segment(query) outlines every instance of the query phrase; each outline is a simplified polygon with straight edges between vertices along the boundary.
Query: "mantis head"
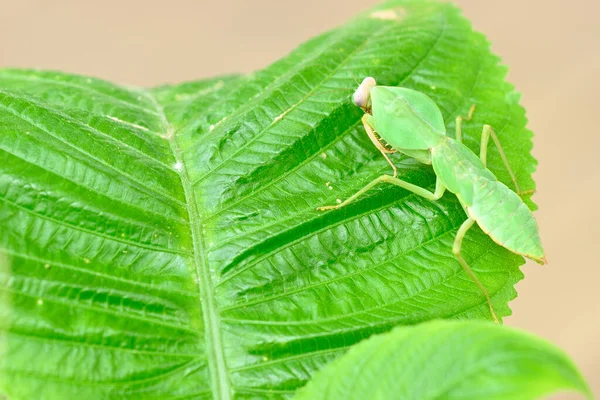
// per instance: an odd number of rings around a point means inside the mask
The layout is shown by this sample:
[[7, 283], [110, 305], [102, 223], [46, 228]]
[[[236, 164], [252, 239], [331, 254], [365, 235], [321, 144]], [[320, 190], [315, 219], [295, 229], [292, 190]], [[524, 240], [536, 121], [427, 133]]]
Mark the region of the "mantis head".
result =
[[390, 145], [395, 149], [401, 151], [410, 150], [427, 151], [441, 142], [447, 133], [441, 112], [433, 100], [423, 93], [411, 89], [400, 87], [378, 86], [373, 77], [365, 77], [353, 94], [353, 102], [371, 116], [369, 123], [374, 131]]
[[376, 80], [372, 77], [365, 77], [361, 83], [354, 93], [352, 98], [355, 105], [359, 106], [361, 108], [366, 112], [370, 112], [371, 108], [371, 97], [370, 92], [372, 88], [376, 86]]

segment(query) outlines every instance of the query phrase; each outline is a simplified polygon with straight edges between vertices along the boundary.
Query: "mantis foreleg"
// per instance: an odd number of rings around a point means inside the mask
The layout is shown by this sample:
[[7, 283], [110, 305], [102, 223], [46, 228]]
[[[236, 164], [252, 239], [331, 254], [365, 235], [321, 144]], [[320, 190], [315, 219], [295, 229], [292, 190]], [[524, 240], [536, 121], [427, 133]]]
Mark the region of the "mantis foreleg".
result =
[[453, 253], [465, 271], [470, 277], [478, 287], [485, 297], [487, 301], [492, 316], [495, 322], [500, 323], [496, 315], [490, 298], [488, 292], [476, 276], [462, 256], [461, 253], [462, 241], [468, 230], [472, 227], [476, 220], [469, 218], [462, 224], [458, 231], [454, 242], [453, 249]]
[[368, 136], [372, 142], [376, 147], [382, 154], [393, 169], [393, 176], [396, 177], [397, 175], [397, 169], [396, 167], [387, 155], [387, 153], [393, 153], [397, 150], [389, 150], [382, 144], [371, 126], [368, 121], [369, 117], [369, 114], [364, 114], [361, 120]]
[[316, 209], [321, 211], [326, 210], [331, 210], [340, 208], [350, 203], [355, 200], [375, 186], [380, 183], [389, 183], [400, 187], [425, 198], [429, 200], [437, 200], [441, 198], [446, 188], [441, 184], [440, 180], [436, 180], [436, 187], [433, 193], [423, 188], [405, 181], [389, 175], [382, 175], [371, 182], [347, 199], [339, 204], [335, 205], [319, 207]]

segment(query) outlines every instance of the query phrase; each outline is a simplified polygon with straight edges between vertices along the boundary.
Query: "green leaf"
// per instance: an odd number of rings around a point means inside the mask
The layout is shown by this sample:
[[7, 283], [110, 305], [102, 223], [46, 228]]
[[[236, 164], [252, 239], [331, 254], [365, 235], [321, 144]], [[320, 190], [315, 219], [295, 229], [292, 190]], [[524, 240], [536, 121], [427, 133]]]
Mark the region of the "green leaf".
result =
[[[88, 77], [33, 70], [0, 70], [0, 156], [0, 390], [13, 399], [241, 398], [290, 396], [320, 368], [369, 335], [436, 318], [490, 318], [484, 298], [451, 255], [453, 237], [465, 217], [459, 203], [449, 193], [439, 202], [425, 201], [397, 188], [380, 187], [355, 203], [336, 212], [320, 213], [315, 208], [345, 198], [389, 168], [360, 127], [361, 111], [348, 100], [359, 78], [372, 74], [380, 84], [409, 86], [429, 94], [442, 109], [450, 133], [456, 117], [477, 103], [475, 118], [464, 125], [467, 144], [476, 150], [482, 123], [491, 124], [499, 135], [523, 190], [533, 189], [530, 133], [513, 87], [504, 82], [505, 71], [481, 34], [476, 33], [453, 5], [432, 1], [391, 1], [303, 45], [282, 60], [251, 75], [225, 77], [148, 90], [121, 86]], [[523, 259], [501, 248], [476, 229], [465, 238], [464, 255], [491, 294], [499, 316], [507, 315]], [[433, 187], [432, 168], [393, 154], [402, 178], [425, 187]], [[511, 183], [495, 149], [490, 149], [489, 164], [503, 181]]]
[[347, 354], [325, 367], [296, 395], [295, 400], [344, 399], [417, 399], [421, 400], [434, 399], [504, 399], [519, 400], [536, 399], [560, 390], [574, 390], [591, 397], [588, 386], [573, 363], [564, 352], [543, 340], [518, 330], [486, 322], [466, 321], [433, 321], [410, 327], [399, 327], [387, 333], [374, 336], [353, 347]]

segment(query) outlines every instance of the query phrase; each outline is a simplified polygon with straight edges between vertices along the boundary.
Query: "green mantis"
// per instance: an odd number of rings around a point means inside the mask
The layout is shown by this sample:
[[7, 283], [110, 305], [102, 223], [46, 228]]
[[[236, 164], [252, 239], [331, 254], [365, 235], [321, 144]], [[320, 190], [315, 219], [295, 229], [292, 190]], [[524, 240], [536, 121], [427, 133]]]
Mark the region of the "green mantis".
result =
[[[362, 121], [366, 132], [373, 143], [380, 151], [392, 168], [394, 175], [382, 175], [339, 204], [321, 207], [317, 210], [330, 210], [340, 208], [355, 200], [375, 186], [381, 183], [393, 184], [432, 201], [439, 200], [446, 190], [455, 194], [465, 211], [467, 218], [458, 230], [452, 250], [455, 257], [485, 297], [494, 321], [498, 322], [490, 296], [461, 254], [461, 246], [466, 233], [476, 222], [485, 233], [498, 244], [517, 254], [522, 255], [544, 265], [546, 261], [538, 231], [538, 226], [531, 212], [518, 195], [519, 190], [515, 177], [496, 134], [489, 125], [483, 125], [479, 158], [462, 143], [462, 120], [471, 118], [475, 107], [471, 107], [468, 117], [456, 117], [456, 139], [447, 136], [442, 114], [436, 104], [425, 94], [407, 88], [378, 86], [374, 78], [366, 77], [354, 93], [353, 102], [365, 111]], [[436, 186], [433, 192], [397, 178], [397, 169], [387, 154], [397, 152], [403, 153], [423, 163], [432, 165], [437, 178]], [[490, 136], [496, 146], [516, 188], [516, 193], [500, 182], [486, 166], [487, 149]], [[381, 142], [380, 137], [389, 145], [391, 150]]]

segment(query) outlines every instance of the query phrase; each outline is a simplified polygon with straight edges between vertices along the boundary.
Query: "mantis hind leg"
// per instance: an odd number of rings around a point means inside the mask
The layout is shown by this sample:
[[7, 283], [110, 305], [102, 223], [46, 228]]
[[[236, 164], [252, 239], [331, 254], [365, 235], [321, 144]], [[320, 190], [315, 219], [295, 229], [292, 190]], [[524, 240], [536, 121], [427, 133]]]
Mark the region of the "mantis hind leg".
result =
[[457, 141], [462, 143], [462, 124], [463, 120], [469, 121], [471, 120], [476, 108], [476, 104], [473, 104], [470, 108], [467, 116], [459, 116], [456, 118], [456, 122], [455, 137]]
[[[517, 182], [516, 177], [511, 167], [501, 144], [496, 134], [493, 130], [490, 125], [484, 125], [481, 136], [480, 147], [480, 159], [487, 168], [487, 151], [489, 139], [491, 137], [498, 150], [505, 167], [508, 172], [515, 187], [516, 193], [520, 195], [528, 192], [521, 192]], [[456, 119], [456, 132], [455, 134], [456, 140], [462, 143], [462, 124], [463, 120], [467, 121], [471, 120], [476, 108], [475, 103], [471, 107], [467, 116], [458, 116]]]
[[509, 163], [502, 146], [496, 134], [493, 130], [490, 125], [484, 125], [481, 136], [480, 153], [480, 159], [487, 168], [487, 149], [490, 135], [492, 139], [498, 150], [505, 167], [508, 172], [515, 187], [516, 193], [520, 195], [523, 194], [520, 190], [517, 182], [516, 177]]
[[479, 289], [484, 295], [488, 304], [493, 319], [496, 323], [500, 323], [497, 317], [490, 297], [487, 290], [479, 280], [462, 256], [461, 253], [462, 242], [468, 230], [472, 227], [476, 220], [469, 218], [462, 224], [457, 233], [454, 243], [452, 251], [455, 256], [465, 271], [478, 287]]
[[384, 157], [393, 169], [393, 176], [397, 178], [397, 168], [390, 159], [387, 154], [396, 152], [396, 150], [390, 150], [385, 147], [380, 141], [371, 125], [370, 125], [368, 120], [369, 118], [369, 114], [365, 114], [361, 120], [368, 136], [377, 149], [381, 152]]

